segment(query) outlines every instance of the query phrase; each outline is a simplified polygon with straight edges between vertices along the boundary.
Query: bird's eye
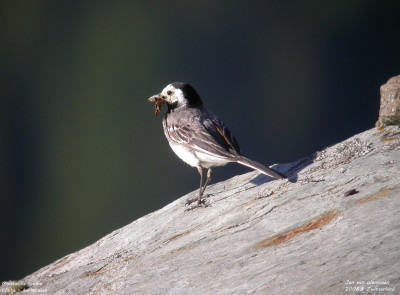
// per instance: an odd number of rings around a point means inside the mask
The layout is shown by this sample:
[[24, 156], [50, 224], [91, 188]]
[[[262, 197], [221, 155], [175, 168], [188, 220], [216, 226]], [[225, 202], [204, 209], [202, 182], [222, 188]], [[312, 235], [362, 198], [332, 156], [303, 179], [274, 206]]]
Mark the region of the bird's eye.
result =
[[167, 90], [167, 94], [170, 95], [173, 93], [170, 89], [168, 92]]

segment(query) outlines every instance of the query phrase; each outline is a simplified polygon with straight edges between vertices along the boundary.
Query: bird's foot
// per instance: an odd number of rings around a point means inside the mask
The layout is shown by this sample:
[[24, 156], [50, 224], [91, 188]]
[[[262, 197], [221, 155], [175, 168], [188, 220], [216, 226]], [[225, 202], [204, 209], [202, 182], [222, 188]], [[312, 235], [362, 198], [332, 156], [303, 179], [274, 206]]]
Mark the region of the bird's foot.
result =
[[200, 199], [199, 196], [187, 199], [185, 203], [185, 206], [188, 206], [195, 202], [197, 202], [195, 205], [188, 208], [184, 211], [190, 211], [197, 208], [204, 207], [209, 207], [210, 205], [210, 204], [206, 202], [206, 199], [211, 196], [213, 195], [211, 194], [202, 195]]
[[204, 208], [212, 206], [207, 202], [205, 201], [207, 200], [201, 200], [201, 201], [196, 203], [196, 204], [189, 207], [185, 209], [185, 212], [193, 210], [199, 208]]

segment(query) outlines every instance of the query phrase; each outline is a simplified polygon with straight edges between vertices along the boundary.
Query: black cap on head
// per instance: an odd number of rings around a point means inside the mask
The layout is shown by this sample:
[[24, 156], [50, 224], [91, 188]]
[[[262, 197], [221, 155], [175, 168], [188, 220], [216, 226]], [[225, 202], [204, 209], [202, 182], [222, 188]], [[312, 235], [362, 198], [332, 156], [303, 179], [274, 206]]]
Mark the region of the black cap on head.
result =
[[181, 90], [185, 98], [188, 100], [189, 106], [193, 107], [197, 107], [202, 106], [202, 101], [198, 93], [197, 92], [190, 84], [182, 82], [175, 82], [171, 83], [171, 85], [176, 88]]

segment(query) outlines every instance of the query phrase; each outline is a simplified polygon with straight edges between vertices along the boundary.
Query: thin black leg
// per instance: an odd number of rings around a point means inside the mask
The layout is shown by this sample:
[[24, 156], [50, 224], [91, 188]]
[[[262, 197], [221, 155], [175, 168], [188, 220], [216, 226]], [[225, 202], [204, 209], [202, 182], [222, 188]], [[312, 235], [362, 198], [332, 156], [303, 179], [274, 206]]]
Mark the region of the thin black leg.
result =
[[200, 186], [199, 191], [197, 196], [193, 198], [188, 198], [190, 199], [186, 200], [185, 205], [189, 205], [192, 203], [197, 201], [197, 205], [191, 208], [185, 210], [185, 211], [189, 211], [202, 206], [208, 207], [202, 201], [202, 196], [203, 198], [203, 199], [208, 197], [210, 195], [206, 195], [203, 197], [205, 190], [207, 186], [211, 180], [212, 174], [212, 169], [210, 168], [208, 169], [207, 174], [207, 178], [203, 186], [203, 173], [204, 169], [199, 167], [197, 169], [200, 175]]
[[[204, 185], [200, 190], [198, 202], [199, 205], [201, 202], [201, 197], [203, 194], [207, 186], [211, 180], [212, 176], [212, 170], [210, 167], [207, 172], [207, 177], [206, 181]], [[202, 175], [201, 173], [201, 177], [202, 179]]]
[[197, 168], [200, 175], [200, 185], [198, 199], [198, 204], [202, 203], [201, 202], [201, 197], [204, 191], [202, 187], [203, 181], [203, 168], [199, 167]]

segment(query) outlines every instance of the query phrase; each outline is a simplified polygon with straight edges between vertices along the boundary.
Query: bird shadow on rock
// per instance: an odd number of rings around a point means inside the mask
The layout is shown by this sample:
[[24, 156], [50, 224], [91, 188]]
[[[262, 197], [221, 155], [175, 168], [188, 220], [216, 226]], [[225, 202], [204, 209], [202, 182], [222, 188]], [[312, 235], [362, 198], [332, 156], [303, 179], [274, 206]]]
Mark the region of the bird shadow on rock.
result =
[[[279, 172], [284, 174], [288, 177], [288, 181], [292, 183], [296, 183], [298, 179], [298, 173], [313, 163], [317, 157], [317, 153], [316, 152], [308, 156], [300, 159], [291, 163], [279, 164], [274, 165], [270, 167]], [[274, 180], [274, 178], [261, 174], [250, 181], [253, 184], [257, 185], [261, 185], [267, 182]]]

